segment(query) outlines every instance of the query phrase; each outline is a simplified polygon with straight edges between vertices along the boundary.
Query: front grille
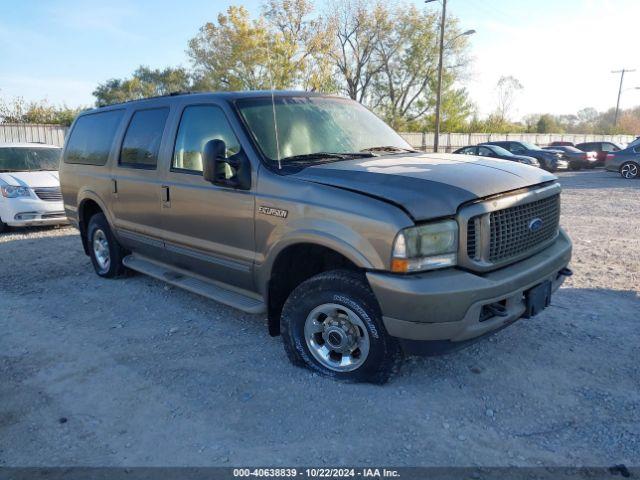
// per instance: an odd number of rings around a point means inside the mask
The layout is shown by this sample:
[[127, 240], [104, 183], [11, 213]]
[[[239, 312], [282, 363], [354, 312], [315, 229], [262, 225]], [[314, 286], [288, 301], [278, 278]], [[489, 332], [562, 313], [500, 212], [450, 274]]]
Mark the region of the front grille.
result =
[[[493, 263], [501, 262], [529, 251], [555, 237], [558, 231], [560, 212], [560, 195], [556, 195], [529, 203], [495, 211], [490, 213], [490, 240], [488, 256], [488, 260]], [[531, 229], [533, 219], [540, 219], [542, 223], [538, 230]]]
[[[459, 260], [461, 264], [473, 270], [486, 271], [504, 266], [536, 252], [555, 239], [559, 231], [560, 201], [559, 186], [555, 185], [520, 196], [507, 196], [496, 201], [489, 201], [470, 206], [471, 211], [467, 213], [463, 210], [461, 216], [464, 221], [460, 229], [465, 230], [466, 244], [460, 254]], [[527, 194], [532, 197], [527, 204]]]
[[41, 217], [42, 219], [59, 218], [63, 217], [65, 216], [65, 212], [53, 212], [55, 213], [42, 214]]
[[61, 191], [59, 187], [48, 187], [44, 188], [35, 188], [34, 191], [37, 196], [41, 199], [45, 201], [62, 201], [62, 196]]
[[467, 230], [467, 254], [470, 259], [476, 259], [477, 246], [477, 241], [475, 223], [475, 219], [473, 218], [468, 221]]

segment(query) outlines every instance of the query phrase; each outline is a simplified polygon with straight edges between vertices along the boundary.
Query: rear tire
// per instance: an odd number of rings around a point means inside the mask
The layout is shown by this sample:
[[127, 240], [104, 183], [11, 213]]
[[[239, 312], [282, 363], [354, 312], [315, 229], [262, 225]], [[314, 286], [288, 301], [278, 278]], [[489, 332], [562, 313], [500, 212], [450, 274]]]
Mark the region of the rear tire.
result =
[[634, 162], [625, 162], [620, 168], [620, 173], [623, 178], [628, 179], [636, 179], [640, 177], [640, 165]]
[[300, 284], [291, 294], [285, 303], [281, 318], [281, 329], [285, 350], [292, 363], [305, 367], [322, 375], [345, 381], [384, 384], [399, 367], [402, 357], [400, 346], [396, 339], [388, 335], [384, 326], [379, 305], [364, 276], [355, 272], [336, 270], [317, 275]]
[[103, 213], [98, 213], [91, 217], [87, 230], [87, 244], [89, 248], [90, 257], [96, 273], [100, 276], [106, 278], [114, 278], [122, 276], [126, 273], [126, 269], [122, 263], [122, 260], [127, 253], [118, 242], [113, 235], [106, 218]]

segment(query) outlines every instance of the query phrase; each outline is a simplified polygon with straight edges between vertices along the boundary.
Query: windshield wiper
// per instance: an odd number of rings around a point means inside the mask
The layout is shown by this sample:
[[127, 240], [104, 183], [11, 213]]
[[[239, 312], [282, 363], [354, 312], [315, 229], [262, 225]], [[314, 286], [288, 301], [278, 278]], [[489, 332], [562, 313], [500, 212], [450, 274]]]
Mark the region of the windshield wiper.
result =
[[371, 154], [367, 152], [340, 153], [328, 152], [316, 152], [316, 153], [296, 155], [282, 158], [281, 161], [287, 163], [306, 162], [316, 160], [344, 160], [356, 158], [366, 158], [371, 157]]
[[360, 150], [360, 152], [378, 152], [399, 153], [406, 152], [413, 153], [417, 153], [417, 150], [393, 146], [374, 146], [376, 147], [371, 147]]

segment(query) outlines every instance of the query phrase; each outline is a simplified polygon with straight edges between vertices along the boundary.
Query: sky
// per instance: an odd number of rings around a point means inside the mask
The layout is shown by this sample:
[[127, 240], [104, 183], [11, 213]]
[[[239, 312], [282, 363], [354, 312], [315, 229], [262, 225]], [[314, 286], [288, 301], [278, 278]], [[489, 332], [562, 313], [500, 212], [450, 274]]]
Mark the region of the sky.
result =
[[[533, 113], [574, 113], [585, 106], [605, 110], [615, 105], [620, 77], [610, 72], [623, 68], [639, 70], [627, 75], [621, 104], [623, 109], [640, 104], [640, 70], [639, 0], [448, 0], [448, 11], [460, 19], [461, 28], [478, 31], [470, 39], [472, 63], [464, 83], [482, 116], [496, 108], [495, 85], [502, 75], [513, 75], [525, 86], [516, 102], [515, 119]], [[92, 0], [0, 0], [0, 97], [22, 96], [27, 100], [47, 99], [51, 103], [72, 106], [88, 106], [94, 103], [92, 92], [98, 84], [110, 78], [128, 77], [140, 64], [156, 68], [190, 64], [185, 52], [188, 42], [205, 22], [215, 20], [217, 14], [231, 4], [243, 4], [254, 14], [259, 14], [261, 0], [154, 0], [112, 0], [108, 2]], [[422, 0], [408, 0], [424, 8], [439, 9], [438, 2], [425, 7]]]

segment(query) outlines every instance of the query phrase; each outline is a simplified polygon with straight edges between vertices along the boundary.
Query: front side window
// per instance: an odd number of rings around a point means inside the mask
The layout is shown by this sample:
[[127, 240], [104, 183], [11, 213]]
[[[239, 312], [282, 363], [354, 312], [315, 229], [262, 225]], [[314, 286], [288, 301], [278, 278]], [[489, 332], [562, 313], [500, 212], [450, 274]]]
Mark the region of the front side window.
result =
[[480, 147], [479, 150], [479, 156], [483, 156], [490, 157], [493, 155], [493, 151], [486, 147]]
[[224, 113], [220, 107], [208, 105], [198, 105], [185, 108], [180, 123], [176, 139], [172, 164], [173, 169], [199, 172], [203, 172], [202, 152], [206, 143], [211, 140], [218, 139], [225, 142], [227, 149], [226, 154], [227, 158], [239, 152], [240, 145]]
[[62, 150], [59, 148], [35, 147], [9, 147], [7, 148], [0, 148], [0, 172], [12, 172], [35, 171], [43, 170], [52, 171], [57, 170]]
[[141, 168], [155, 168], [157, 164], [157, 158], [167, 117], [169, 112], [169, 108], [159, 108], [155, 109], [142, 110], [135, 112], [128, 126], [122, 146], [120, 154], [120, 165], [131, 166]]
[[368, 150], [390, 147], [390, 149], [411, 150], [410, 145], [392, 129], [375, 115], [358, 103], [347, 99], [328, 97], [278, 96], [273, 99], [268, 97], [241, 99], [236, 102], [241, 115], [266, 159], [272, 163], [281, 160], [282, 166], [297, 160], [302, 156], [312, 156], [316, 154], [348, 154], [359, 153]]
[[124, 114], [124, 110], [109, 110], [111, 111], [101, 112], [85, 115], [78, 118], [69, 138], [64, 160], [65, 163], [96, 165], [105, 165], [107, 161], [115, 135], [117, 129]]

